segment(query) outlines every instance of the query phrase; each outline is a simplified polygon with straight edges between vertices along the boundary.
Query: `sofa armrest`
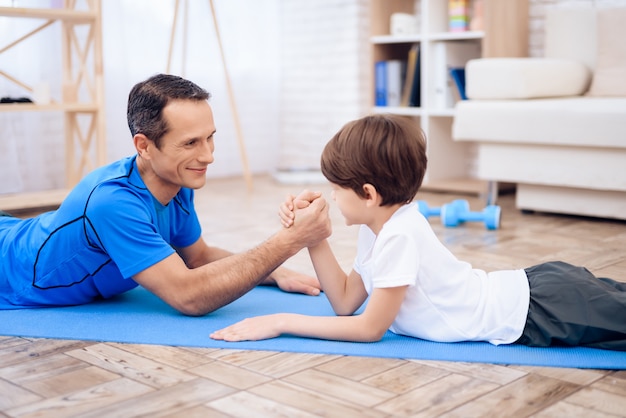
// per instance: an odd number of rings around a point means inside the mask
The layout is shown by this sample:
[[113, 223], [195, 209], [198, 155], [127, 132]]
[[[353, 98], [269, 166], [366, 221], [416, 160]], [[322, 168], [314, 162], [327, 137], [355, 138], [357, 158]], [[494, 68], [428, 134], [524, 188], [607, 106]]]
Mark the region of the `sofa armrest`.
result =
[[591, 72], [582, 62], [564, 59], [540, 58], [528, 58], [484, 58], [471, 60], [467, 63], [465, 72], [466, 80], [466, 92], [468, 99], [480, 100], [485, 99], [524, 99], [554, 97], [579, 96], [587, 91], [591, 78]]

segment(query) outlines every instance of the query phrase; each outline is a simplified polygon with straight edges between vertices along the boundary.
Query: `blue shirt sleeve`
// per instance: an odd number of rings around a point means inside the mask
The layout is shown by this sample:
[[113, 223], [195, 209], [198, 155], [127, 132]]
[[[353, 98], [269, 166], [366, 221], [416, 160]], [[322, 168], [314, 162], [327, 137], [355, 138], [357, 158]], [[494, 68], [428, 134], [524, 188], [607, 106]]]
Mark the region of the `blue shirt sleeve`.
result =
[[116, 265], [124, 278], [129, 278], [164, 259], [174, 253], [172, 245], [186, 246], [198, 239], [200, 235], [200, 229], [196, 214], [193, 208], [192, 194], [182, 201], [173, 202], [159, 210], [157, 203], [148, 192], [118, 187], [114, 184], [105, 184], [95, 190], [87, 207], [86, 214], [90, 239], [107, 254]]

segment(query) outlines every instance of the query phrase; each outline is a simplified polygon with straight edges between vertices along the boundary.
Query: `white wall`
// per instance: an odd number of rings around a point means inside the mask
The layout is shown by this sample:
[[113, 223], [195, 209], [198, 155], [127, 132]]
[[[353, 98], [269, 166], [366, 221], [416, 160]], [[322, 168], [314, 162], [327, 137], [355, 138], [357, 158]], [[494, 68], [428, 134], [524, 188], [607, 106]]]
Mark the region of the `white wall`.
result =
[[[214, 0], [220, 35], [225, 55], [225, 59], [235, 96], [235, 102], [250, 168], [254, 172], [263, 172], [276, 165], [279, 142], [279, 90], [280, 84], [279, 23], [279, 0], [252, 1], [248, 0]], [[114, 160], [132, 152], [131, 140], [126, 121], [126, 104], [128, 92], [134, 84], [158, 72], [166, 72], [174, 10], [174, 1], [132, 0], [104, 0], [103, 5], [103, 23], [108, 149], [109, 160]], [[215, 161], [208, 171], [208, 177], [220, 177], [238, 175], [243, 172], [242, 162], [226, 80], [209, 2], [190, 0], [188, 4], [186, 34], [184, 20], [185, 8], [180, 9], [170, 72], [190, 79], [209, 91], [217, 129]]]
[[543, 56], [543, 42], [544, 28], [546, 9], [552, 7], [626, 7], [626, 0], [529, 0], [529, 55], [533, 57], [539, 57]]
[[281, 33], [282, 65], [281, 94], [281, 143], [278, 167], [279, 171], [319, 170], [319, 160], [323, 147], [343, 124], [364, 114], [368, 110], [370, 95], [367, 90], [369, 71], [369, 48], [367, 40], [369, 36], [368, 0], [319, 0], [308, 2], [297, 0], [282, 0]]

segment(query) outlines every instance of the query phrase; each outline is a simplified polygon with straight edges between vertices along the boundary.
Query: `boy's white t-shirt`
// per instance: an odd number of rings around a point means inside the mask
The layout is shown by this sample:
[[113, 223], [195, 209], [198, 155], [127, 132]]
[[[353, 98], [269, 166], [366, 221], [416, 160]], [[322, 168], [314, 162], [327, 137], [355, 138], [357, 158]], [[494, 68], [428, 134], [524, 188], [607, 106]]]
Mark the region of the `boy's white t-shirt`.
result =
[[524, 269], [489, 272], [473, 268], [469, 263], [458, 260], [438, 239], [425, 217], [420, 213], [415, 204], [407, 204], [396, 211], [385, 224], [377, 236], [366, 226], [361, 226], [358, 241], [357, 255], [354, 266], [355, 271], [360, 274], [369, 295], [376, 288], [384, 288], [408, 285], [407, 292], [399, 312], [390, 328], [392, 332], [438, 342], [487, 341], [495, 345], [513, 343], [522, 335], [528, 312], [530, 293], [528, 281]]

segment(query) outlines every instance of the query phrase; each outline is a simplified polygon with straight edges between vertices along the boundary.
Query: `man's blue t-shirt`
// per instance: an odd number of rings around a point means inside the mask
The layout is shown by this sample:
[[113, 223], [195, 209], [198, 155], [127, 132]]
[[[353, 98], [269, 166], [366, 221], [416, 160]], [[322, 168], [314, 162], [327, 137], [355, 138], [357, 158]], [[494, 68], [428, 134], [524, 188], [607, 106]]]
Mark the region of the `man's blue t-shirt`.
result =
[[164, 259], [175, 251], [173, 247], [186, 247], [197, 241], [202, 233], [193, 203], [193, 189], [182, 188], [174, 199], [166, 206], [157, 201], [140, 178], [134, 155], [98, 169], [88, 175], [75, 187], [57, 210], [29, 219], [0, 217], [0, 309], [5, 309], [82, 304], [102, 298], [107, 298], [134, 288], [138, 285], [131, 277]]

